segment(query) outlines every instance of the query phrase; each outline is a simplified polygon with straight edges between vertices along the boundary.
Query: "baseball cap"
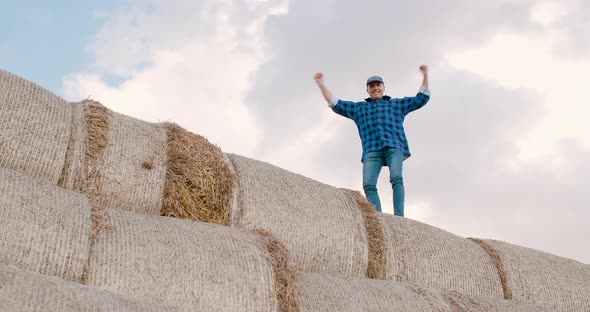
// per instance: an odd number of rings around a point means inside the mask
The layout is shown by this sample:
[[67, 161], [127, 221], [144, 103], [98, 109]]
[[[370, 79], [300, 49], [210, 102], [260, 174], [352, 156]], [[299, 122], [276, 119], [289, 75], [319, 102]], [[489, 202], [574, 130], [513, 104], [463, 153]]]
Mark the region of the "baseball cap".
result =
[[368, 85], [373, 82], [379, 82], [384, 83], [383, 79], [379, 76], [372, 76], [367, 79], [367, 83], [366, 84]]

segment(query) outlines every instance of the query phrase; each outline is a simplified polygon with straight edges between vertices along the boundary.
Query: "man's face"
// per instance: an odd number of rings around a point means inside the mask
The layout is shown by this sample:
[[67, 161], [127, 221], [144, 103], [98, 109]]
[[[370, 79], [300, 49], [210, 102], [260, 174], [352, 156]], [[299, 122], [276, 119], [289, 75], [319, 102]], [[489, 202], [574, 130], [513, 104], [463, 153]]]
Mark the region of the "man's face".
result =
[[384, 90], [384, 86], [383, 83], [379, 82], [372, 82], [367, 85], [367, 91], [370, 97], [375, 100], [379, 99], [383, 97]]

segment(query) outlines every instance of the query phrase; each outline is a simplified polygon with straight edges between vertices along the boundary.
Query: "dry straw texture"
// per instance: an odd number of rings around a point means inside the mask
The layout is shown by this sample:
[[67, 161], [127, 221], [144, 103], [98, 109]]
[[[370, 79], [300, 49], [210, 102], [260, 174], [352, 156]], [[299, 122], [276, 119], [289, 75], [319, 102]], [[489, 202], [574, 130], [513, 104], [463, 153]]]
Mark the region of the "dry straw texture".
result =
[[453, 312], [530, 312], [542, 312], [557, 311], [552, 309], [533, 305], [528, 303], [512, 300], [497, 299], [478, 297], [468, 296], [454, 292], [444, 293], [444, 296], [451, 306]]
[[191, 133], [172, 122], [163, 124], [167, 131], [168, 142], [166, 178], [162, 211], [162, 215], [195, 220], [218, 224], [228, 225], [230, 221], [230, 213], [229, 209], [232, 186], [234, 177], [224, 160], [223, 152], [216, 146], [207, 141], [204, 137]]
[[175, 306], [187, 311], [276, 311], [278, 306], [272, 266], [267, 260], [267, 252], [260, 249], [258, 239], [256, 235], [223, 226], [165, 217], [143, 215], [125, 211], [107, 210], [108, 228], [100, 232], [94, 245], [89, 267], [88, 284], [148, 302]]
[[278, 311], [283, 312], [299, 312], [300, 300], [301, 292], [298, 281], [300, 273], [294, 269], [289, 259], [289, 254], [285, 246], [272, 235], [269, 231], [262, 229], [254, 229], [253, 232], [258, 235], [258, 240], [262, 250], [267, 250], [267, 260], [272, 266], [274, 274], [274, 280], [279, 307]]
[[343, 191], [346, 195], [351, 197], [354, 202], [356, 202], [362, 214], [364, 219], [368, 242], [368, 258], [367, 277], [377, 279], [386, 279], [386, 253], [385, 240], [382, 225], [374, 205], [371, 204], [360, 192], [356, 191], [343, 189]]
[[38, 181], [26, 176], [4, 169], [0, 169], [0, 264], [14, 265], [23, 269], [59, 277], [72, 281], [79, 281], [89, 252], [89, 239], [91, 227], [91, 209], [88, 200], [80, 194], [65, 190], [45, 182]]
[[87, 136], [87, 129], [85, 117], [85, 105], [78, 103], [69, 103], [72, 109], [72, 117], [70, 123], [71, 127], [70, 136], [66, 153], [66, 157], [58, 183], [59, 186], [68, 190], [75, 190], [75, 182], [77, 175], [79, 175], [83, 169], [82, 165], [85, 157], [87, 144], [86, 140]]
[[393, 311], [430, 312], [436, 311], [445, 312], [452, 312], [451, 308], [442, 295], [431, 291], [415, 288], [399, 283], [389, 281], [361, 278], [347, 278], [315, 273], [316, 274], [307, 273], [302, 275], [301, 284], [303, 289], [302, 306], [301, 311], [352, 312], [360, 311], [371, 312]]
[[486, 252], [475, 243], [469, 240], [417, 221], [385, 214], [380, 214], [381, 220], [384, 227], [387, 249], [387, 277], [398, 281], [407, 282], [425, 287], [447, 291], [456, 291], [470, 295], [497, 298], [504, 298], [501, 282], [494, 264]]
[[108, 311], [119, 312], [135, 311], [140, 312], [147, 311], [176, 311], [175, 308], [141, 302], [110, 293], [106, 291], [82, 285], [77, 283], [67, 282], [61, 279], [21, 270], [11, 266], [0, 266], [0, 311], [8, 312], [49, 311], [71, 312], [86, 311]]
[[480, 246], [490, 257], [496, 267], [501, 283], [504, 296], [505, 299], [513, 299], [511, 290], [508, 286], [507, 279], [507, 273], [505, 268], [500, 257], [496, 251], [489, 245], [480, 239], [472, 238], [467, 238]]
[[75, 120], [73, 124], [82, 133], [81, 146], [81, 162], [80, 169], [74, 174], [73, 189], [86, 195], [90, 198], [92, 210], [91, 218], [92, 222], [90, 237], [89, 254], [84, 264], [81, 282], [85, 283], [87, 279], [89, 262], [95, 240], [98, 233], [103, 227], [102, 221], [104, 213], [104, 207], [99, 200], [102, 195], [103, 177], [100, 167], [103, 167], [104, 155], [108, 142], [110, 124], [112, 117], [111, 111], [97, 101], [88, 99], [76, 104], [82, 109], [82, 119]]
[[576, 261], [560, 257], [543, 252], [498, 241], [490, 240], [482, 240], [496, 252], [506, 271], [507, 286], [511, 291], [513, 299], [530, 302], [538, 305], [554, 308], [559, 311], [590, 311], [590, 268], [586, 265]]
[[30, 176], [57, 184], [61, 176], [70, 137], [70, 124], [72, 116], [72, 105], [68, 105], [64, 100], [35, 84], [5, 71], [0, 70], [0, 167], [6, 168], [25, 173]]
[[102, 160], [104, 152], [108, 143], [109, 126], [111, 117], [111, 113], [108, 109], [98, 102], [91, 100], [85, 100], [79, 104], [84, 107], [84, 128], [86, 131], [84, 148], [84, 152], [81, 169], [75, 177], [74, 184], [74, 190], [85, 194], [89, 196], [93, 202], [93, 208], [100, 209], [104, 207], [99, 207], [97, 199], [102, 192], [102, 176], [99, 169], [102, 165]]
[[166, 170], [166, 144], [167, 138], [165, 129], [161, 125], [144, 121], [117, 113], [111, 112], [108, 127], [108, 137], [100, 167], [102, 182], [101, 192], [98, 197], [98, 203], [101, 207], [121, 209], [141, 213], [153, 215], [160, 215], [164, 190]]
[[232, 220], [233, 226], [252, 228], [263, 228], [272, 232], [288, 249], [292, 260], [299, 269], [305, 272], [325, 272], [348, 276], [366, 276], [368, 264], [368, 245], [363, 216], [356, 203], [346, 196], [338, 189], [263, 162], [232, 154], [227, 154], [236, 175], [235, 198], [234, 216]]

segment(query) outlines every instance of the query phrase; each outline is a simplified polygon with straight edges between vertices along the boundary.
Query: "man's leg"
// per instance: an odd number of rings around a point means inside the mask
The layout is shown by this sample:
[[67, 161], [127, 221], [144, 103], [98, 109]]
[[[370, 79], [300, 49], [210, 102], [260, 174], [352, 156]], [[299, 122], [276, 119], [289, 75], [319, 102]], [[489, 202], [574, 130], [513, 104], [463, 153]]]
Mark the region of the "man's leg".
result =
[[380, 172], [383, 166], [383, 160], [381, 152], [377, 151], [373, 152], [369, 152], [365, 155], [363, 163], [363, 187], [365, 194], [366, 198], [375, 206], [377, 211], [381, 212], [381, 205], [376, 186]]
[[393, 192], [394, 214], [402, 217], [404, 216], [405, 196], [405, 188], [404, 188], [402, 172], [404, 156], [402, 151], [398, 149], [388, 149], [386, 153], [386, 162], [390, 172], [390, 182], [392, 186]]

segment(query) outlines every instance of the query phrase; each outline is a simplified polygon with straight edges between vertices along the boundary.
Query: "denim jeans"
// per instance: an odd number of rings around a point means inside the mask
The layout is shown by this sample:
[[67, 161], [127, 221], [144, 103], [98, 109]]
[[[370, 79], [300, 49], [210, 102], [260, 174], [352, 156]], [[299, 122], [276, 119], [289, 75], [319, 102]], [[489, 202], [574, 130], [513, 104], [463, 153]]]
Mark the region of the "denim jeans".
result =
[[390, 182], [392, 186], [393, 192], [394, 214], [398, 216], [404, 216], [404, 210], [405, 192], [402, 174], [402, 169], [404, 157], [403, 153], [399, 149], [389, 148], [385, 148], [378, 151], [369, 152], [365, 154], [363, 164], [363, 189], [368, 200], [375, 205], [377, 211], [381, 212], [381, 205], [376, 185], [378, 180], [379, 175], [383, 166], [388, 166], [390, 174]]

